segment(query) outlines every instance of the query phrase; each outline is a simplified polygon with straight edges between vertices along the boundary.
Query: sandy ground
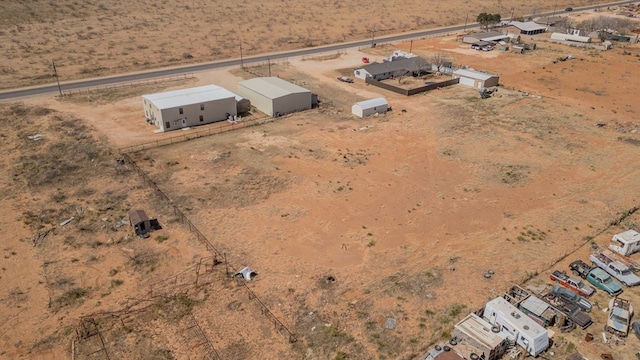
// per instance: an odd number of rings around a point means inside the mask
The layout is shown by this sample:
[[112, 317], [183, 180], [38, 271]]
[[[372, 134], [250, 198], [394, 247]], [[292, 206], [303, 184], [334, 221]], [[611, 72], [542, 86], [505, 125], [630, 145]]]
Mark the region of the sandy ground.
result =
[[[111, 358], [188, 358], [206, 353], [188, 330], [192, 314], [222, 358], [246, 359], [416, 358], [436, 342], [450, 338], [454, 322], [515, 283], [548, 284], [549, 269], [563, 268], [575, 258], [586, 259], [591, 242], [606, 244], [613, 233], [640, 226], [638, 213], [612, 228], [610, 221], [637, 204], [639, 104], [633, 100], [638, 88], [640, 48], [633, 46], [598, 52], [538, 42], [538, 50], [524, 55], [472, 51], [452, 38], [440, 38], [368, 50], [367, 55], [378, 60], [398, 47], [429, 58], [443, 52], [455, 63], [500, 75], [501, 86], [496, 96], [480, 101], [477, 91], [457, 86], [407, 98], [357, 82], [351, 85], [336, 81], [336, 76], [350, 73], [363, 54], [353, 50], [331, 61], [293, 59], [273, 67], [274, 74], [316, 91], [325, 104], [318, 109], [286, 117], [267, 124], [132, 154], [134, 159], [237, 269], [248, 264], [260, 273], [249, 286], [275, 315], [297, 335], [298, 342], [290, 345], [242, 288], [226, 278], [220, 266], [206, 276], [207, 286], [185, 286], [179, 297], [155, 302], [123, 320], [120, 325], [99, 319]], [[209, 252], [129, 166], [117, 167], [115, 149], [175, 134], [156, 134], [144, 122], [138, 95], [103, 103], [40, 98], [1, 108], [7, 132], [2, 135], [2, 207], [7, 215], [0, 222], [6, 235], [2, 256], [0, 358], [68, 358], [80, 316], [123, 309], [135, 299], [149, 299], [149, 285], [191, 268]], [[583, 342], [585, 330], [557, 336], [552, 358], [564, 358], [576, 349], [591, 359], [607, 351], [619, 359], [631, 359], [640, 342], [631, 336], [623, 347]], [[133, 238], [126, 227], [113, 230], [131, 208], [144, 208], [165, 227], [147, 239]], [[237, 70], [197, 74], [197, 80], [159, 86], [153, 91], [212, 83], [234, 89], [238, 80], [253, 75]], [[395, 110], [385, 116], [357, 120], [349, 114], [352, 102], [384, 95]], [[600, 334], [605, 313], [594, 312], [595, 323], [587, 331]], [[96, 343], [77, 342], [80, 358], [96, 348]], [[31, 240], [48, 229], [54, 230], [35, 247]], [[394, 331], [382, 328], [387, 317], [398, 320]], [[36, 143], [25, 136], [44, 132], [45, 140]], [[194, 284], [192, 271], [179, 276], [185, 284]], [[574, 60], [553, 64], [552, 59], [573, 54]], [[640, 300], [636, 289], [624, 293], [634, 301]], [[62, 228], [59, 223], [70, 216], [78, 218]], [[497, 274], [489, 280], [482, 276], [490, 268]], [[175, 292], [177, 287], [163, 283], [164, 291]], [[606, 304], [603, 293], [593, 300]]]

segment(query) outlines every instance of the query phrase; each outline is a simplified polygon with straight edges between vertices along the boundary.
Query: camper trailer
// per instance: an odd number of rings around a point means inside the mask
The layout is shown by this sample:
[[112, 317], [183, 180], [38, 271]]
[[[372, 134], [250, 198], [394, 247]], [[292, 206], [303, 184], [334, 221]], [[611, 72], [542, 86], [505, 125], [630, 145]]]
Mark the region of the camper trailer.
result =
[[613, 235], [610, 245], [610, 249], [624, 256], [628, 256], [636, 252], [640, 251], [640, 233], [634, 230], [628, 230], [618, 234]]
[[521, 311], [515, 307], [502, 297], [497, 297], [486, 304], [483, 315], [483, 318], [489, 322], [495, 330], [500, 332], [520, 346], [528, 353], [533, 356], [537, 356], [549, 347], [549, 340], [547, 331], [540, 325]]

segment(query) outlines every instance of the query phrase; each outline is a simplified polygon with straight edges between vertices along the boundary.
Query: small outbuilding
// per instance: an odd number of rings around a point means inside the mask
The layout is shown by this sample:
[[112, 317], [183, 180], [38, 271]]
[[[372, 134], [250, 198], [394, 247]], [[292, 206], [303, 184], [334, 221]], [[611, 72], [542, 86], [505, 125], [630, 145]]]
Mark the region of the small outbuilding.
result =
[[250, 100], [251, 104], [264, 113], [270, 116], [277, 117], [282, 115], [312, 108], [312, 95], [311, 91], [286, 81], [277, 77], [260, 77], [242, 81], [238, 83], [238, 94], [243, 97]]
[[509, 36], [496, 31], [490, 31], [492, 32], [470, 33], [464, 35], [463, 40], [464, 43], [473, 44], [482, 41], [493, 42], [497, 42], [508, 38]]
[[362, 118], [376, 114], [385, 114], [388, 109], [388, 103], [385, 98], [380, 97], [376, 98], [359, 102], [352, 106], [352, 113], [358, 117]]
[[544, 25], [541, 25], [535, 22], [531, 21], [525, 22], [516, 21], [512, 21], [505, 25], [505, 29], [507, 33], [519, 34], [528, 35], [534, 35], [546, 32], [548, 26]]
[[237, 104], [236, 99], [237, 95], [226, 89], [215, 85], [204, 86], [145, 95], [142, 96], [145, 115], [148, 123], [157, 125], [161, 131], [169, 131], [226, 120], [231, 116], [237, 116]]
[[490, 74], [473, 70], [465, 69], [460, 69], [453, 72], [453, 79], [459, 78], [459, 84], [479, 89], [495, 86], [497, 86], [499, 81], [499, 77], [495, 75]]
[[131, 210], [129, 213], [129, 217], [130, 223], [134, 230], [135, 235], [139, 236], [143, 236], [151, 231], [151, 222], [145, 211], [141, 210]]

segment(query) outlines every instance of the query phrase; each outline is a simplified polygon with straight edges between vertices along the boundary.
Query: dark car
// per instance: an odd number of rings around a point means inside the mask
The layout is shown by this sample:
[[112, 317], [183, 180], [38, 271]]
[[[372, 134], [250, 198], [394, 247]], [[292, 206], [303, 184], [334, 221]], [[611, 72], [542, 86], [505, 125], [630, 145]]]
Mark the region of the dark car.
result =
[[568, 7], [564, 10], [567, 12], [573, 11], [573, 8], [572, 7]]
[[581, 309], [587, 312], [590, 312], [592, 308], [592, 304], [588, 301], [576, 293], [564, 287], [559, 285], [555, 285], [552, 289], [547, 296], [551, 300], [555, 298], [578, 305]]
[[578, 326], [584, 330], [592, 324], [592, 320], [590, 316], [586, 313], [577, 305], [573, 303], [568, 302], [557, 305], [556, 304], [556, 308], [566, 315], [571, 320]]
[[472, 49], [477, 50], [481, 50], [481, 45], [476, 44], [472, 44], [471, 47]]

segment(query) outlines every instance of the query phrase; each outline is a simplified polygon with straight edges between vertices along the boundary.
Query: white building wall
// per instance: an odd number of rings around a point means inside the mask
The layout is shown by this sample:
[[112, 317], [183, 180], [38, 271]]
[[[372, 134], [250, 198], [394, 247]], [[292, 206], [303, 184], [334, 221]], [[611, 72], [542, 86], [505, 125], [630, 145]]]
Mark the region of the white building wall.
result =
[[272, 100], [257, 92], [238, 83], [238, 95], [250, 100], [252, 106], [256, 107], [260, 111], [270, 116], [274, 116], [273, 105]]
[[311, 109], [312, 105], [311, 92], [307, 92], [305, 93], [293, 93], [273, 100], [273, 116], [277, 114], [282, 115], [298, 111], [306, 110]]
[[[236, 102], [234, 97], [230, 97], [206, 102], [165, 109], [161, 111], [161, 116], [156, 118], [155, 123], [164, 131], [170, 131], [188, 127], [196, 126], [226, 120], [228, 115], [235, 116], [237, 112]], [[179, 113], [182, 108], [182, 114]]]

